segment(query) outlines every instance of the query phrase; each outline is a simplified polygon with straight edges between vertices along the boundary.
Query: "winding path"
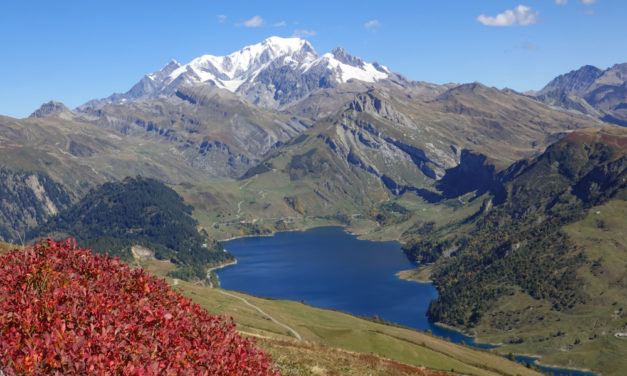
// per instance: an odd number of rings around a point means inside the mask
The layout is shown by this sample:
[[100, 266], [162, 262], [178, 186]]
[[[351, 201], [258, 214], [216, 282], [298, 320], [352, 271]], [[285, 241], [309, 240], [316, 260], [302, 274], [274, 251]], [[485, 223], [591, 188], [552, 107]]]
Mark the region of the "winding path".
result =
[[241, 216], [241, 206], [243, 202], [244, 201], [239, 201], [237, 206], [238, 208], [237, 214], [236, 214], [239, 219]]
[[294, 335], [298, 340], [302, 340], [302, 337], [292, 328], [278, 321], [258, 307], [254, 305], [249, 302], [244, 298], [235, 295], [221, 290], [215, 290], [220, 293], [238, 299], [242, 301], [246, 304], [255, 309], [261, 314], [269, 319], [276, 324], [286, 329]]

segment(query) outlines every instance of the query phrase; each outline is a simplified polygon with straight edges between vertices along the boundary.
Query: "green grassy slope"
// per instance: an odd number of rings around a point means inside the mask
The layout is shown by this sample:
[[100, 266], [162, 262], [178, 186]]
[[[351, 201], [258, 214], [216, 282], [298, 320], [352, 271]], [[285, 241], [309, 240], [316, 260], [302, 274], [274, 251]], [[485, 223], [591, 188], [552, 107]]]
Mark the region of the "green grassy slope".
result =
[[[498, 343], [507, 343], [513, 338], [520, 339], [522, 343], [506, 345], [503, 349], [517, 352], [543, 355], [542, 363], [585, 368], [602, 371], [605, 375], [620, 375], [627, 367], [627, 340], [615, 337], [616, 333], [627, 332], [627, 318], [624, 311], [627, 307], [627, 215], [627, 200], [615, 199], [602, 205], [591, 208], [583, 219], [565, 226], [563, 230], [575, 244], [583, 250], [588, 261], [575, 272], [582, 281], [587, 301], [567, 311], [555, 312], [546, 301], [537, 300], [522, 292], [517, 292], [513, 299], [504, 299], [495, 305], [476, 329], [480, 339]], [[499, 324], [513, 326], [507, 331], [498, 330]]]
[[[213, 313], [232, 316], [241, 332], [265, 338], [260, 344], [272, 353], [281, 346], [281, 341], [291, 338], [292, 346], [307, 348], [319, 344], [350, 351], [366, 354], [373, 354], [411, 365], [471, 375], [537, 375], [534, 371], [492, 353], [454, 344], [438, 338], [413, 330], [386, 325], [339, 312], [315, 308], [298, 302], [264, 299], [235, 292], [228, 292], [244, 298], [281, 322], [295, 329], [304, 339], [300, 342], [294, 339], [286, 329], [275, 324], [255, 310], [235, 298], [221, 294], [219, 289], [213, 289], [178, 281], [176, 287]], [[292, 365], [286, 368], [298, 369], [297, 364], [306, 359], [299, 359], [299, 351], [294, 358], [282, 360]], [[280, 355], [280, 350], [274, 354]]]
[[127, 176], [141, 175], [175, 183], [184, 180], [203, 181], [208, 179], [205, 174], [193, 168], [177, 153], [172, 153], [169, 146], [150, 140], [127, 136], [115, 131], [84, 122], [53, 117], [18, 119], [0, 116], [0, 165], [6, 168], [45, 173], [55, 181], [61, 183], [79, 197], [88, 192], [91, 187], [106, 181], [122, 179]]

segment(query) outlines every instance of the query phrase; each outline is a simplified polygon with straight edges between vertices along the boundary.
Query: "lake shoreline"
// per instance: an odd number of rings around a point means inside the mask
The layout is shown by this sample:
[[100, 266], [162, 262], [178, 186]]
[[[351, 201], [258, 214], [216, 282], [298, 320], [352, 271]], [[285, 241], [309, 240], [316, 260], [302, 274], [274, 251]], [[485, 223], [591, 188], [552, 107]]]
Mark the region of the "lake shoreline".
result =
[[[369, 232], [352, 231], [348, 228], [351, 226], [346, 224], [334, 223], [330, 222], [328, 223], [324, 223], [309, 225], [310, 226], [305, 225], [292, 229], [277, 231], [271, 231], [270, 233], [262, 234], [251, 234], [231, 236], [232, 237], [221, 239], [215, 239], [219, 242], [226, 242], [230, 241], [244, 238], [259, 237], [269, 237], [274, 236], [279, 233], [283, 233], [296, 232], [300, 231], [302, 232], [317, 228], [330, 227], [339, 227], [348, 234], [353, 236], [360, 237], [369, 233]], [[382, 240], [360, 239], [361, 240], [368, 240], [378, 242], [392, 241], [396, 241], [402, 244], [402, 242], [398, 239], [386, 240]]]
[[[529, 363], [535, 366], [542, 367], [557, 369], [567, 371], [565, 372], [572, 371], [581, 372], [594, 374], [594, 371], [586, 368], [571, 367], [567, 367], [560, 365], [543, 363], [541, 360], [542, 356], [537, 354], [513, 353], [514, 357], [522, 357], [529, 358], [533, 359], [533, 363]], [[516, 360], [521, 363], [523, 361], [518, 360]]]
[[[409, 269], [407, 267], [411, 262], [401, 250], [397, 242], [359, 239], [357, 234], [349, 232], [345, 226], [313, 226], [307, 229], [301, 228], [269, 234], [240, 236], [232, 238], [235, 243], [224, 246], [236, 257], [244, 257], [240, 267], [220, 271], [220, 279], [224, 288], [240, 291], [255, 296], [296, 301], [306, 301], [308, 305], [343, 312], [362, 318], [379, 317], [390, 323], [424, 332], [428, 329], [437, 337], [451, 338], [451, 342], [460, 343], [464, 342], [467, 346], [478, 348], [494, 347], [496, 352], [504, 344], [479, 343], [476, 333], [442, 323], [429, 321], [424, 311], [420, 315], [425, 316], [421, 320], [403, 318], [409, 315], [417, 316], [420, 312], [407, 312], [408, 307], [420, 305], [425, 309], [433, 299], [437, 298], [437, 291], [430, 278], [430, 265], [423, 265]], [[333, 272], [335, 266], [331, 265], [339, 255], [345, 259], [341, 265], [340, 272], [347, 281], [335, 285], [340, 286], [360, 281], [360, 276], [346, 275], [346, 268], [353, 269], [356, 260], [372, 260], [373, 265], [359, 263], [360, 268], [368, 267], [364, 283], [371, 281], [374, 275], [381, 274], [387, 276], [372, 285], [375, 290], [387, 283], [392, 274], [394, 280], [401, 282], [408, 280], [417, 283], [398, 286], [384, 294], [400, 289], [411, 288], [409, 296], [405, 290], [405, 297], [386, 297], [406, 302], [400, 310], [385, 310], [393, 305], [377, 300], [367, 308], [368, 303], [353, 290], [349, 291], [348, 298], [340, 299], [340, 305], [332, 300], [338, 298], [327, 296], [326, 290], [319, 291], [319, 295], [307, 295], [306, 291], [298, 291], [298, 285], [307, 285], [308, 290], [320, 283], [320, 275]], [[560, 374], [567, 374], [571, 371], [590, 372], [576, 368], [565, 368], [565, 366], [544, 364], [539, 356], [533, 354], [534, 364], [540, 367], [552, 368]], [[393, 250], [395, 256], [377, 254], [363, 253], [362, 247], [380, 249], [390, 247], [388, 252]], [[321, 268], [310, 283], [302, 273], [310, 272], [311, 267]], [[293, 272], [298, 271], [294, 278], [281, 281], [273, 280], [280, 274]], [[240, 278], [249, 278], [248, 273], [259, 273], [258, 279], [251, 279], [241, 285]], [[329, 253], [329, 249], [338, 243], [348, 247]], [[433, 289], [435, 294], [423, 295], [421, 284], [426, 289]], [[351, 307], [344, 304], [348, 300], [356, 300], [358, 304]], [[323, 280], [328, 281], [336, 276], [326, 274]], [[300, 256], [296, 261], [290, 259], [295, 252]], [[262, 288], [264, 284], [273, 287], [267, 291]], [[244, 238], [254, 239], [250, 241], [236, 242]], [[390, 258], [397, 260], [395, 264], [389, 264]], [[360, 249], [359, 253], [352, 254], [356, 248]], [[311, 266], [319, 261], [323, 265]], [[514, 353], [519, 357], [527, 355]], [[414, 279], [407, 278], [409, 273]], [[305, 270], [299, 270], [306, 264]], [[228, 279], [224, 273], [228, 270]], [[366, 243], [351, 243], [357, 241]]]
[[433, 284], [433, 280], [430, 278], [432, 271], [431, 269], [432, 265], [430, 264], [428, 265], [421, 265], [415, 268], [400, 271], [395, 274], [398, 278], [404, 280], [412, 282], [420, 283]]
[[302, 231], [306, 231], [314, 228], [323, 227], [330, 227], [327, 225], [320, 226], [316, 226], [300, 228], [281, 231], [272, 231], [271, 233], [261, 234], [252, 234], [233, 236], [229, 238], [217, 240], [221, 243], [239, 239], [247, 238], [260, 237], [270, 237], [274, 236], [279, 233], [285, 233]]
[[218, 265], [207, 269], [207, 273], [209, 273], [213, 271], [221, 269], [228, 266], [235, 265], [237, 264], [237, 259], [234, 259], [236, 260], [230, 262]]
[[[209, 268], [206, 273], [206, 278], [209, 282], [209, 287], [213, 289], [213, 283], [211, 280], [211, 273], [217, 270], [224, 268], [228, 266], [236, 265], [238, 261], [235, 259], [234, 261], [222, 264]], [[218, 286], [216, 287], [219, 287], [220, 281], [219, 282], [219, 277], [216, 272], [217, 283], [218, 281]]]

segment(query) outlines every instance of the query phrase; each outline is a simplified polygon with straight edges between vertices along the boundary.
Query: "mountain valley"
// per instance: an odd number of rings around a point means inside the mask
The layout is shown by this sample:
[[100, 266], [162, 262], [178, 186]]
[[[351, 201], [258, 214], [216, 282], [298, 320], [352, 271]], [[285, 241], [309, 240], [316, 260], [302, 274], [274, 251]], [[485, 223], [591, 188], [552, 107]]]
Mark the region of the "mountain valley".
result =
[[[542, 362], [612, 375], [626, 368], [627, 345], [614, 334], [627, 332], [625, 215], [627, 196], [627, 64], [617, 64], [605, 71], [589, 65], [556, 78], [536, 93], [524, 93], [472, 83], [443, 85], [412, 81], [382, 65], [351, 56], [341, 46], [320, 56], [304, 39], [272, 37], [225, 56], [203, 55], [184, 65], [173, 60], [158, 71], [145, 76], [127, 92], [92, 100], [73, 110], [58, 102], [47, 102], [26, 119], [0, 116], [0, 241], [22, 244], [50, 235], [75, 237], [81, 244], [141, 265], [131, 250], [135, 245], [150, 250], [149, 262], [170, 262], [168, 281], [180, 280], [180, 287], [211, 309], [217, 290], [201, 287], [207, 268], [234, 261], [218, 242], [235, 237], [261, 235], [327, 225], [340, 225], [366, 239], [400, 241], [409, 259], [418, 263], [423, 276], [432, 279], [440, 295], [429, 306], [429, 318], [475, 336], [480, 341], [500, 344], [498, 351], [542, 356]], [[292, 344], [240, 312], [232, 315], [278, 355]], [[296, 302], [257, 301], [278, 313], [285, 304], [290, 321], [298, 322], [298, 315], [332, 315], [319, 312], [302, 313]], [[410, 345], [442, 352], [455, 351], [421, 334]], [[412, 334], [363, 327], [363, 333], [386, 332], [397, 347]], [[308, 339], [352, 351], [369, 352], [374, 350], [318, 338]], [[464, 374], [500, 374], [503, 370], [478, 370], [464, 358]], [[379, 355], [419, 367], [404, 357], [376, 351]], [[439, 365], [438, 360], [427, 365], [444, 371]]]

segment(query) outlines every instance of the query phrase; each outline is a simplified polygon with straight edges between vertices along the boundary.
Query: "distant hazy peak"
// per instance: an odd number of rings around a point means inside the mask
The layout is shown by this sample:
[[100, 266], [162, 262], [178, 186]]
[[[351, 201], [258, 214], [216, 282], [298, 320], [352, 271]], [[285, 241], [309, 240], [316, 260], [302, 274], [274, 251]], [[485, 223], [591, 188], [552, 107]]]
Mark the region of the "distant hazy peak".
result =
[[50, 115], [57, 114], [66, 113], [71, 114], [71, 112], [63, 103], [52, 100], [48, 102], [41, 105], [40, 108], [33, 112], [29, 117], [32, 118], [42, 118]]
[[615, 64], [610, 68], [602, 72], [599, 78], [597, 79], [596, 84], [601, 85], [612, 85], [619, 86], [623, 84], [627, 81], [627, 63], [623, 63], [621, 64]]
[[556, 89], [561, 89], [569, 93], [582, 96], [595, 81], [598, 78], [602, 75], [604, 71], [592, 65], [585, 65], [580, 68], [558, 76], [552, 80], [542, 89], [537, 94], [543, 94]]
[[534, 95], [537, 99], [552, 106], [568, 110], [575, 110], [598, 118], [602, 121], [612, 123], [623, 126], [627, 126], [627, 63], [619, 63], [605, 70], [589, 65], [559, 76], [550, 81], [543, 89]]
[[[332, 72], [335, 80], [340, 83], [344, 83], [352, 79], [355, 79], [366, 82], [374, 82], [386, 79], [392, 74], [388, 68], [377, 63], [366, 63], [363, 59], [349, 55], [343, 48], [339, 47], [330, 52], [325, 54], [311, 64], [312, 67], [323, 67]], [[306, 67], [304, 71], [311, 69], [311, 67]]]

